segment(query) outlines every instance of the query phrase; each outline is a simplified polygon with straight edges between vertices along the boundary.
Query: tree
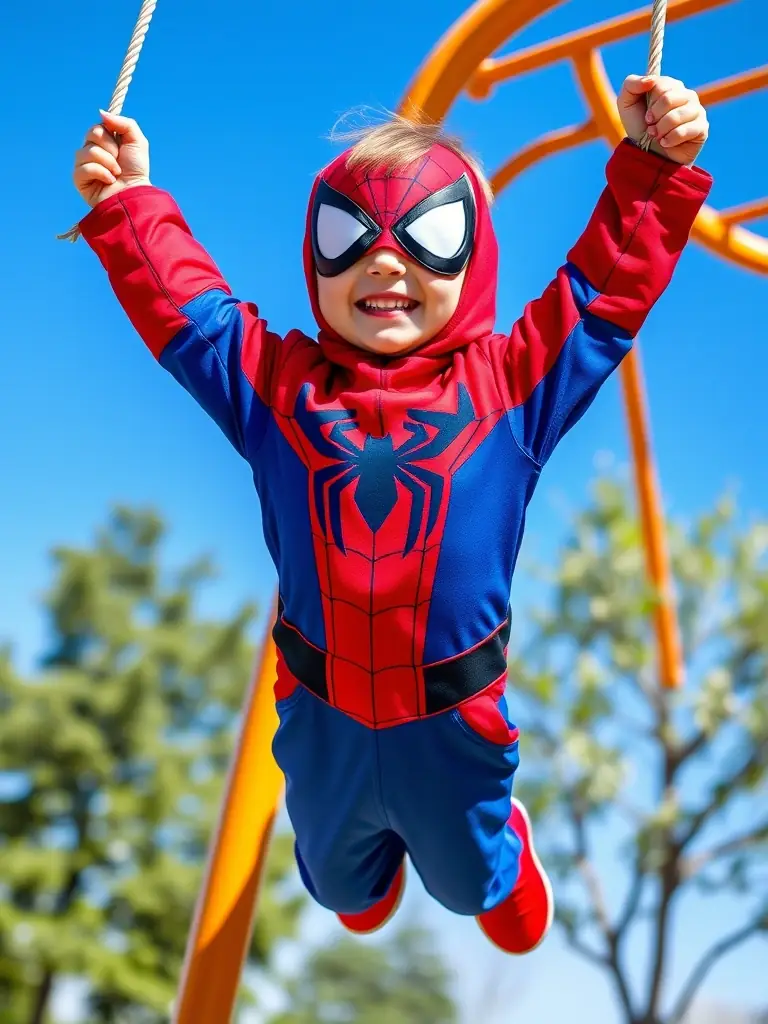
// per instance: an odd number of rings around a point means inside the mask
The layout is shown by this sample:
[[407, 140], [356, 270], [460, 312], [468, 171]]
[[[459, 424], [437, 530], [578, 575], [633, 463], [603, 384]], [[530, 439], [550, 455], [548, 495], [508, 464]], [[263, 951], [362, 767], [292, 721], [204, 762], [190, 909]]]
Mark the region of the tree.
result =
[[[41, 1024], [48, 1019], [56, 980], [72, 975], [88, 981], [88, 1011], [94, 1024], [161, 1024], [174, 995], [212, 826], [216, 818], [240, 707], [255, 657], [248, 635], [254, 609], [245, 606], [229, 618], [207, 619], [196, 610], [201, 589], [214, 570], [201, 559], [172, 573], [161, 564], [164, 525], [154, 514], [122, 508], [115, 511], [90, 548], [61, 547], [54, 552], [56, 578], [44, 602], [51, 628], [50, 646], [36, 679], [23, 679], [14, 671], [10, 651], [0, 652], [0, 769], [16, 788], [0, 798], [0, 1023]], [[265, 898], [251, 953], [254, 963], [264, 963], [274, 940], [293, 933], [302, 898], [279, 896], [279, 884], [293, 868], [291, 841], [284, 836], [273, 845]]]
[[[720, 959], [754, 937], [768, 935], [768, 808], [765, 801], [768, 745], [768, 523], [738, 527], [734, 503], [725, 500], [690, 525], [671, 524], [670, 543], [687, 671], [686, 685], [679, 692], [661, 689], [655, 673], [655, 647], [650, 623], [653, 597], [645, 584], [639, 528], [626, 489], [616, 480], [601, 480], [588, 507], [575, 518], [571, 535], [561, 550], [552, 579], [552, 604], [534, 616], [525, 654], [510, 668], [523, 734], [521, 790], [542, 824], [543, 857], [557, 879], [558, 919], [572, 948], [608, 973], [626, 1024], [677, 1024], [684, 1019], [703, 980]], [[665, 976], [674, 940], [673, 916], [684, 895], [695, 888], [705, 893], [736, 894], [743, 914], [743, 925], [696, 952], [698, 958], [681, 990], [671, 993]], [[617, 836], [614, 861], [623, 860], [627, 890], [619, 907], [609, 905], [598, 862], [607, 842]], [[648, 977], [639, 990], [633, 990], [626, 946], [632, 932], [636, 942], [647, 941]]]
[[458, 1012], [449, 992], [450, 977], [433, 947], [429, 932], [419, 928], [402, 928], [385, 944], [365, 944], [344, 936], [328, 947], [316, 949], [302, 968], [301, 973], [286, 984], [286, 992], [289, 1008], [269, 1019], [268, 1024], [347, 1024], [354, 1021], [369, 1024], [455, 1024]]

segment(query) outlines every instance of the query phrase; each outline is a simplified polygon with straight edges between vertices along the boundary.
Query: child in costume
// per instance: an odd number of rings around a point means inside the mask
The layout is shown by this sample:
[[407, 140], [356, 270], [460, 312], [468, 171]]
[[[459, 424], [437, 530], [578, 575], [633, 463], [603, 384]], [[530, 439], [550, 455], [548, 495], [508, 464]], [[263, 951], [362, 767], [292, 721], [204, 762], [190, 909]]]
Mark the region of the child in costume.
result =
[[[490, 190], [476, 163], [436, 126], [394, 120], [371, 130], [316, 177], [309, 203], [304, 251], [307, 286], [320, 331], [316, 341], [293, 329], [284, 339], [271, 332], [254, 305], [234, 299], [214, 263], [193, 237], [172, 196], [150, 184], [147, 142], [134, 120], [104, 114], [76, 155], [75, 185], [93, 209], [81, 223], [82, 234], [102, 261], [118, 299], [151, 352], [206, 410], [253, 469], [266, 541], [279, 575], [276, 699], [280, 722], [272, 749], [287, 781], [287, 808], [295, 830], [297, 863], [308, 891], [355, 933], [370, 932], [388, 920], [402, 896], [406, 852], [431, 895], [454, 913], [475, 916], [490, 939], [511, 954], [530, 952], [552, 925], [552, 888], [535, 853], [528, 814], [511, 793], [518, 760], [518, 730], [510, 720], [505, 699], [510, 586], [528, 505], [544, 464], [630, 348], [634, 336], [668, 283], [711, 185], [709, 174], [691, 166], [707, 136], [707, 120], [697, 96], [674, 79], [629, 76], [618, 99], [627, 137], [609, 158], [606, 186], [586, 228], [543, 296], [530, 303], [509, 334], [494, 332], [498, 250], [490, 215]], [[654, 153], [636, 145], [647, 127]]]

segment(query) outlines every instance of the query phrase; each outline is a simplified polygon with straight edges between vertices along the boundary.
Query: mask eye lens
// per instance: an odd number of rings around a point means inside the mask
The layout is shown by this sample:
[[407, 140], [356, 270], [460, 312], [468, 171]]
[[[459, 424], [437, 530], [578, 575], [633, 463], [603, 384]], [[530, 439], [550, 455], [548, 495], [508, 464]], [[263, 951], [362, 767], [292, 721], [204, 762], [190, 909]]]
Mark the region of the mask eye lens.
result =
[[321, 179], [316, 193], [312, 213], [312, 247], [316, 267], [321, 276], [331, 277], [342, 273], [357, 261], [381, 233], [381, 228], [356, 203]]
[[366, 226], [357, 219], [345, 211], [337, 207], [322, 203], [319, 207], [317, 215], [316, 236], [317, 245], [321, 254], [328, 260], [336, 260], [366, 233]]
[[462, 199], [433, 208], [409, 224], [404, 230], [425, 250], [442, 259], [450, 259], [456, 256], [463, 244], [466, 233], [466, 224], [465, 205]]
[[411, 257], [434, 273], [452, 276], [461, 272], [469, 261], [474, 243], [476, 212], [474, 194], [468, 176], [463, 174], [458, 180], [423, 199], [420, 203], [402, 217], [392, 228], [392, 233]]

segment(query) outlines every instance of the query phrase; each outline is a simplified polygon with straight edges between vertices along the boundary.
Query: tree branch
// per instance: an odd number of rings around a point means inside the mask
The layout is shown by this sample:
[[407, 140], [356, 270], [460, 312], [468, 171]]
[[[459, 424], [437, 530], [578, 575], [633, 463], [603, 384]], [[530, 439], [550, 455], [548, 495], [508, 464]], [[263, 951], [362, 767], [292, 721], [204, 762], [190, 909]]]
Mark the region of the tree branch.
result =
[[572, 949], [581, 956], [596, 966], [603, 968], [610, 968], [610, 962], [608, 957], [600, 953], [581, 942], [572, 929], [565, 928], [565, 932], [566, 940]]
[[718, 960], [738, 946], [768, 927], [768, 921], [765, 915], [760, 915], [747, 925], [716, 943], [702, 958], [692, 972], [681, 993], [669, 1019], [669, 1024], [678, 1024], [687, 1012], [697, 991], [708, 973]]
[[568, 935], [568, 940], [574, 949], [592, 961], [608, 970], [612, 977], [618, 997], [626, 1013], [628, 1020], [634, 1020], [634, 1010], [628, 985], [619, 960], [617, 934], [610, 921], [602, 888], [590, 859], [584, 814], [579, 810], [577, 794], [571, 794], [566, 802], [570, 812], [575, 835], [576, 853], [575, 861], [584, 881], [594, 913], [605, 942], [606, 953], [601, 956], [582, 944], [573, 933]]
[[768, 819], [761, 825], [747, 833], [732, 838], [699, 854], [684, 859], [681, 866], [681, 874], [686, 880], [692, 878], [708, 865], [728, 855], [768, 840]]
[[607, 971], [611, 974], [618, 997], [626, 1013], [626, 1020], [635, 1020], [631, 996], [625, 979], [617, 959], [615, 949], [610, 944], [608, 954], [599, 953], [579, 940], [573, 929], [565, 928], [565, 934], [567, 943], [575, 952], [594, 965]]
[[709, 738], [705, 732], [701, 731], [694, 734], [684, 746], [672, 754], [673, 768], [674, 772], [676, 772], [707, 743]]
[[645, 874], [638, 860], [635, 866], [635, 873], [626, 899], [615, 928], [617, 939], [620, 943], [623, 938], [638, 908], [642, 894], [645, 878]]
[[584, 816], [577, 809], [575, 805], [571, 803], [572, 819], [576, 836], [576, 865], [584, 881], [597, 920], [603, 934], [609, 944], [613, 941], [614, 937], [603, 892], [599, 879], [589, 858]]
[[665, 969], [668, 965], [666, 952], [668, 937], [668, 929], [669, 915], [673, 899], [678, 889], [679, 882], [676, 872], [677, 863], [675, 859], [666, 863], [659, 873], [661, 893], [655, 916], [655, 950], [649, 997], [647, 1007], [647, 1019], [654, 1020], [661, 993]]
[[[757, 746], [736, 772], [718, 785], [718, 789], [729, 796], [733, 793], [734, 789], [747, 779], [752, 771], [759, 767], [766, 754]], [[712, 816], [723, 808], [724, 800], [712, 799], [697, 813], [692, 818], [688, 828], [680, 843], [680, 851], [684, 850], [699, 833]]]

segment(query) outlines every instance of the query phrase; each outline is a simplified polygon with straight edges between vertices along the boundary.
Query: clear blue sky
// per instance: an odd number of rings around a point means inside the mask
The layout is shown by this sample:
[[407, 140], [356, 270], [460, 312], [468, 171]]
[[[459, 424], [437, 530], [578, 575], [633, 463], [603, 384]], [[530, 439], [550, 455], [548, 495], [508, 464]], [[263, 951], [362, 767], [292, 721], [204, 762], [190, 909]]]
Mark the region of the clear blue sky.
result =
[[[96, 6], [43, 2], [11, 5], [4, 13], [0, 58], [2, 121], [0, 276], [6, 306], [0, 396], [0, 636], [13, 640], [21, 667], [30, 666], [44, 638], [36, 601], [49, 580], [48, 548], [56, 542], [86, 542], [113, 500], [154, 505], [172, 523], [171, 559], [210, 550], [221, 567], [221, 580], [209, 592], [210, 608], [226, 611], [253, 594], [267, 601], [273, 584], [247, 468], [178, 386], [153, 364], [122, 314], [90, 249], [53, 241], [84, 211], [70, 183], [72, 153], [110, 95], [139, 2], [119, 0]], [[418, 64], [464, 8], [464, 0], [420, 0], [401, 10], [347, 0], [329, 3], [161, 0], [125, 112], [139, 119], [152, 144], [152, 181], [174, 192], [193, 228], [241, 296], [258, 302], [274, 330], [313, 329], [299, 259], [306, 198], [314, 173], [335, 152], [323, 138], [340, 114], [358, 104], [395, 107]], [[669, 510], [686, 517], [707, 507], [733, 481], [748, 514], [768, 513], [766, 383], [768, 367], [765, 320], [766, 282], [691, 246], [684, 256], [674, 283], [653, 313], [642, 337], [659, 462]], [[606, 146], [599, 142], [544, 164], [511, 187], [497, 205], [496, 221], [503, 252], [498, 327], [510, 326], [526, 300], [541, 291], [581, 228], [602, 185]], [[561, 1020], [577, 994], [589, 1022], [608, 1024], [614, 1019], [608, 994], [598, 977], [564, 956], [557, 938], [523, 966], [495, 959], [470, 924], [436, 916], [452, 955], [480, 979], [487, 970], [503, 970], [523, 1018], [538, 1022]], [[449, 120], [490, 167], [540, 132], [580, 120], [584, 109], [567, 66], [501, 88], [489, 104], [460, 103]], [[563, 531], [563, 501], [572, 507], [582, 500], [600, 450], [626, 456], [622, 411], [615, 379], [553, 458], [534, 502], [523, 558], [549, 553]], [[764, 62], [768, 23], [766, 0], [744, 0], [669, 29], [665, 71], [696, 85]], [[764, 93], [711, 110], [712, 138], [700, 162], [717, 176], [712, 202], [721, 208], [760, 195], [765, 186], [767, 97]], [[713, 974], [706, 993], [736, 1003], [768, 1002], [765, 972], [758, 972], [759, 947], [748, 947]], [[514, 45], [524, 45], [633, 8], [626, 0], [573, 0], [528, 28]], [[645, 69], [647, 40], [638, 38], [614, 46], [604, 55], [615, 85], [627, 73]], [[701, 906], [681, 919], [681, 944], [718, 926]], [[527, 592], [524, 572], [515, 587], [518, 596]]]

